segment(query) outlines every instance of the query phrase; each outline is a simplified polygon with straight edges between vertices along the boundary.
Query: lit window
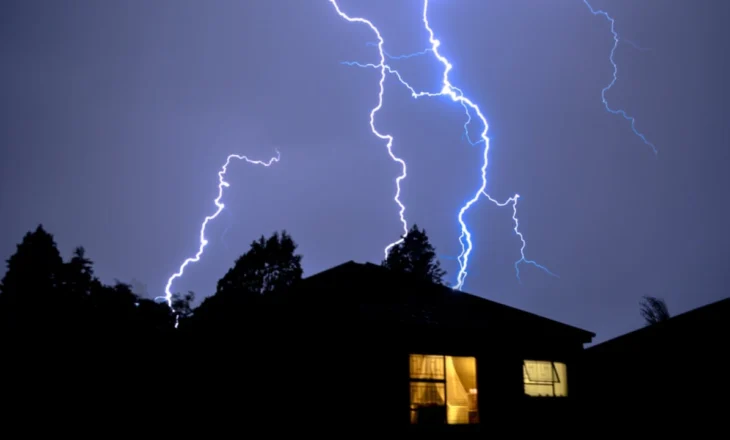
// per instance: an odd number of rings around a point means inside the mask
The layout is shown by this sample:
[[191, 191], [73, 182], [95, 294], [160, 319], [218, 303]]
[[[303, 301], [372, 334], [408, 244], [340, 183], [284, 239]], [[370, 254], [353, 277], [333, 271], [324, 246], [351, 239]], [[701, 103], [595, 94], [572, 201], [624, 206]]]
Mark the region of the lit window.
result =
[[478, 423], [476, 365], [476, 359], [472, 357], [461, 357], [434, 355], [423, 355], [415, 354], [410, 356], [410, 383], [411, 423], [416, 424], [469, 424]]
[[523, 366], [524, 389], [526, 395], [537, 397], [547, 396], [552, 397], [562, 397], [567, 396], [567, 369], [566, 364], [558, 362], [526, 360]]

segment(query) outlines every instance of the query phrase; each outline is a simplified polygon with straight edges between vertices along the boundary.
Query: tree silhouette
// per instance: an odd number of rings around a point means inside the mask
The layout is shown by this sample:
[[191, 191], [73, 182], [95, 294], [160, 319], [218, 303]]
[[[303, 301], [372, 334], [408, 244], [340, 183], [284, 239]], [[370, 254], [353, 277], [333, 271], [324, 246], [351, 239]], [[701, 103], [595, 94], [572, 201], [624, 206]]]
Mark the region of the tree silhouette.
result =
[[414, 224], [402, 242], [392, 248], [387, 257], [382, 263], [383, 266], [395, 271], [399, 271], [409, 273], [428, 281], [438, 284], [443, 284], [443, 278], [447, 273], [440, 268], [440, 263], [436, 257], [435, 248], [431, 245], [425, 229], [421, 230]]
[[297, 245], [286, 231], [280, 233], [275, 232], [267, 240], [262, 235], [259, 240], [252, 242], [250, 250], [239, 257], [232, 268], [218, 281], [216, 294], [226, 295], [231, 294], [266, 294], [293, 285], [302, 278], [301, 255], [295, 254]]
[[71, 260], [64, 264], [63, 271], [62, 282], [64, 291], [73, 296], [79, 298], [88, 297], [101, 288], [101, 284], [98, 279], [94, 276], [93, 262], [87, 258], [83, 247], [77, 247], [74, 251]]
[[39, 225], [35, 231], [26, 233], [16, 251], [7, 261], [7, 271], [0, 284], [0, 311], [3, 324], [26, 331], [41, 332], [43, 327], [51, 326], [61, 320], [65, 311], [74, 311], [62, 295], [64, 264], [52, 235]]
[[83, 247], [77, 247], [68, 261], [64, 262], [58, 250], [53, 236], [40, 225], [34, 231], [28, 232], [17, 246], [17, 251], [7, 261], [7, 271], [0, 284], [0, 323], [7, 328], [60, 337], [70, 331], [77, 336], [102, 338], [111, 334], [123, 335], [136, 328], [163, 328], [171, 325], [172, 320], [167, 305], [159, 305], [150, 300], [144, 300], [134, 293], [129, 285], [119, 282], [112, 286], [106, 286], [94, 276], [93, 263], [87, 256]]
[[658, 298], [651, 296], [644, 296], [640, 304], [641, 306], [641, 315], [645, 320], [645, 325], [652, 325], [666, 320], [670, 318], [670, 314], [666, 305], [663, 299]]
[[21, 243], [17, 245], [17, 250], [7, 261], [7, 271], [0, 284], [0, 293], [6, 300], [13, 301], [30, 300], [33, 295], [46, 296], [56, 291], [62, 282], [61, 277], [63, 262], [53, 237], [40, 224], [34, 232], [28, 232], [24, 237]]
[[276, 232], [268, 238], [261, 237], [250, 244], [250, 249], [236, 260], [234, 264], [218, 282], [215, 294], [205, 299], [185, 322], [181, 321], [181, 328], [213, 329], [221, 331], [236, 330], [241, 322], [249, 321], [260, 313], [262, 304], [271, 298], [270, 293], [293, 286], [302, 279], [301, 255], [296, 254], [297, 244], [284, 230], [281, 234]]
[[172, 296], [172, 307], [180, 319], [188, 318], [193, 314], [191, 305], [194, 300], [195, 296], [194, 292], [190, 291], [187, 294], [183, 295], [179, 293], [174, 293]]

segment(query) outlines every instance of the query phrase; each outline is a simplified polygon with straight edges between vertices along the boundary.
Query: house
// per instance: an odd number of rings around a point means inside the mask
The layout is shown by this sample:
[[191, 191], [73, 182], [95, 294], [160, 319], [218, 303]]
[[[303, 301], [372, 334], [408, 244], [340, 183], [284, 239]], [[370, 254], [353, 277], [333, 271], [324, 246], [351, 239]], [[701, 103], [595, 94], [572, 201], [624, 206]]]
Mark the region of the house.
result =
[[[227, 349], [251, 355], [232, 369], [241, 377], [255, 377], [241, 391], [260, 408], [268, 408], [294, 425], [360, 427], [356, 430], [388, 428], [422, 429], [420, 425], [439, 425], [451, 431], [478, 431], [480, 426], [513, 428], [516, 422], [523, 433], [531, 427], [545, 433], [543, 423], [555, 425], [555, 416], [565, 420], [580, 401], [579, 369], [584, 344], [592, 342], [593, 333], [451, 288], [426, 283], [373, 264], [360, 264], [350, 261], [304, 279], [297, 288], [278, 295], [269, 305], [249, 315], [249, 322], [236, 343], [226, 345]], [[274, 397], [263, 403], [262, 392]], [[266, 415], [256, 414], [257, 421]]]
[[[606, 414], [616, 411], [626, 414], [662, 413], [665, 420], [675, 415], [673, 426], [679, 421], [702, 420], [703, 427], [711, 424], [712, 414], [718, 410], [725, 411], [727, 407], [721, 403], [730, 392], [730, 383], [727, 379], [726, 367], [730, 342], [730, 298], [726, 298], [587, 348], [583, 367], [590, 375], [583, 385], [592, 406]], [[615, 420], [626, 418], [622, 416]]]

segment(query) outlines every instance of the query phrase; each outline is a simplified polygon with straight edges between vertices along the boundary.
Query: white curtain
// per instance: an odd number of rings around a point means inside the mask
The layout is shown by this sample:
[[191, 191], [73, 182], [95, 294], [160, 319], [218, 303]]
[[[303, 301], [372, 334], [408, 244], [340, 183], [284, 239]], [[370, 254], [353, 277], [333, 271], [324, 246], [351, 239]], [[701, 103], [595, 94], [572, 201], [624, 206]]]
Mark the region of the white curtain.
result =
[[469, 419], [468, 407], [469, 405], [468, 396], [468, 392], [465, 388], [456, 370], [453, 357], [447, 355], [446, 360], [446, 385], [447, 407], [447, 420], [449, 424], [468, 423]]
[[434, 404], [447, 406], [447, 422], [450, 424], [469, 423], [469, 393], [458, 374], [454, 364], [454, 359], [450, 356], [444, 356], [414, 355], [411, 358], [411, 375], [414, 380], [423, 379], [445, 380], [445, 384], [438, 382], [412, 382], [411, 391], [411, 403], [417, 405]]
[[[411, 375], [412, 379], [427, 379], [444, 380], [443, 356], [425, 355], [411, 355]], [[446, 390], [442, 383], [424, 382], [419, 382], [411, 386], [411, 402], [418, 404], [444, 404]]]

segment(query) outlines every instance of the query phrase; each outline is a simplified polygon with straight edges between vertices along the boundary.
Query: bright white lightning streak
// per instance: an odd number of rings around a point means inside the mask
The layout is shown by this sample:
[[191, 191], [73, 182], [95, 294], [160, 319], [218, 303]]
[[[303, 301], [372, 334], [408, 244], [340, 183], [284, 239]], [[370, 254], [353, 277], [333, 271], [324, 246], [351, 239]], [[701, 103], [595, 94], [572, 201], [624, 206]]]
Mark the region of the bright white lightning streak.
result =
[[[519, 221], [517, 217], [517, 202], [520, 196], [516, 195], [508, 199], [504, 202], [500, 202], [493, 198], [485, 190], [481, 193], [500, 208], [512, 203], [513, 207], [513, 213], [512, 218], [514, 222], [514, 229], [515, 233], [521, 240], [520, 257], [514, 264], [517, 278], [521, 284], [519, 265], [523, 263], [532, 265], [542, 270], [551, 276], [558, 277], [558, 276], [545, 267], [533, 260], [528, 260], [525, 255], [526, 241], [522, 233], [519, 229]], [[423, 96], [441, 96], [441, 93], [418, 92], [408, 83], [404, 80], [398, 71], [387, 65], [384, 67], [388, 72], [396, 76], [400, 83], [404, 85], [411, 93], [412, 97], [417, 98]], [[472, 141], [468, 133], [468, 126], [471, 121], [471, 116], [465, 103], [461, 102], [465, 109], [467, 117], [464, 127], [464, 135], [471, 145], [476, 145], [485, 141], [484, 137], [478, 141]], [[366, 64], [346, 61], [341, 63], [350, 66], [377, 68], [380, 66], [370, 63]], [[390, 57], [396, 59], [406, 58], [409, 56]], [[456, 259], [461, 262], [461, 255]], [[423, 54], [421, 52], [416, 54]]]
[[[519, 230], [516, 209], [518, 195], [501, 204], [491, 197], [486, 191], [487, 182], [486, 175], [488, 163], [489, 139], [487, 135], [488, 123], [480, 108], [463, 94], [461, 90], [450, 83], [448, 75], [453, 66], [438, 50], [441, 41], [437, 40], [428, 20], [428, 0], [424, 0], [423, 17], [423, 23], [429, 34], [429, 41], [432, 46], [424, 51], [409, 55], [399, 56], [391, 56], [386, 54], [382, 47], [383, 41], [378, 31], [380, 59], [380, 64], [349, 62], [342, 62], [346, 65], [381, 69], [381, 104], [384, 76], [386, 72], [393, 75], [410, 91], [413, 98], [447, 96], [453, 101], [463, 106], [467, 117], [464, 127], [464, 135], [469, 143], [473, 146], [484, 142], [483, 159], [483, 164], [481, 168], [481, 184], [473, 196], [459, 211], [458, 218], [461, 228], [461, 234], [459, 238], [462, 250], [457, 258], [460, 268], [454, 289], [461, 290], [467, 275], [468, 260], [473, 248], [470, 232], [463, 217], [473, 204], [477, 202], [482, 195], [486, 196], [489, 200], [501, 207], [513, 201], [513, 219], [515, 223], [515, 232], [520, 238], [522, 245], [520, 252], [521, 258], [514, 263], [519, 281], [519, 264], [524, 263], [533, 265], [538, 268], [553, 276], [557, 276], [546, 268], [531, 260], [526, 259], [524, 252], [526, 245], [524, 237]], [[426, 54], [431, 51], [444, 67], [442, 79], [442, 88], [440, 92], [418, 92], [407, 82], [403, 78], [399, 72], [385, 63], [385, 56], [394, 59], [400, 59], [409, 58], [413, 56]], [[472, 141], [469, 135], [468, 126], [471, 121], [470, 109], [478, 116], [484, 127], [477, 141]], [[369, 22], [371, 28], [377, 32], [374, 26]]]
[[[242, 160], [250, 164], [268, 167], [280, 160], [280, 152], [276, 150], [277, 155], [267, 161], [255, 160], [249, 159], [247, 156], [234, 154], [229, 155], [221, 169], [218, 173], [219, 180], [218, 189], [218, 196], [213, 200], [217, 208], [213, 214], [206, 216], [201, 225], [199, 236], [199, 247], [197, 253], [192, 257], [188, 258], [182, 263], [177, 272], [172, 275], [168, 280], [165, 289], [165, 296], [155, 298], [158, 299], [164, 299], [173, 312], [171, 287], [174, 280], [181, 277], [184, 273], [185, 269], [189, 264], [198, 262], [202, 256], [204, 249], [208, 242], [205, 236], [206, 228], [209, 222], [215, 219], [221, 213], [225, 206], [221, 201], [223, 194], [223, 189], [231, 185], [225, 179], [225, 175], [228, 167], [233, 159]], [[175, 327], [178, 328], [177, 315]]]
[[422, 19], [429, 36], [429, 40], [433, 54], [444, 67], [442, 82], [443, 87], [439, 95], [445, 95], [464, 106], [466, 113], [470, 109], [474, 112], [483, 124], [483, 129], [479, 137], [484, 143], [483, 156], [483, 163], [481, 169], [481, 186], [459, 211], [458, 218], [461, 228], [461, 235], [459, 239], [462, 251], [458, 258], [460, 269], [457, 275], [457, 279], [454, 289], [461, 290], [468, 274], [467, 270], [469, 257], [473, 248], [470, 232], [464, 219], [464, 215], [479, 199], [482, 194], [489, 196], [486, 191], [487, 182], [486, 173], [488, 165], [489, 139], [487, 135], [488, 129], [488, 123], [479, 106], [466, 97], [461, 90], [450, 84], [449, 73], [454, 66], [439, 52], [440, 41], [436, 39], [435, 34], [428, 21], [428, 0], [424, 0], [423, 14]]
[[379, 31], [372, 22], [366, 19], [357, 17], [351, 17], [342, 12], [335, 0], [329, 0], [334, 7], [339, 16], [351, 23], [362, 23], [366, 25], [376, 34], [378, 42], [377, 45], [380, 58], [380, 63], [376, 67], [380, 69], [381, 74], [379, 84], [378, 104], [370, 111], [370, 123], [371, 131], [379, 138], [387, 141], [387, 146], [388, 153], [392, 160], [400, 164], [402, 172], [396, 179], [396, 192], [394, 199], [399, 208], [399, 215], [400, 221], [403, 227], [403, 236], [398, 240], [390, 244], [385, 248], [384, 252], [386, 260], [391, 248], [401, 243], [408, 232], [407, 223], [405, 217], [405, 207], [400, 200], [401, 186], [401, 181], [407, 177], [407, 170], [405, 161], [394, 154], [392, 149], [393, 143], [393, 138], [391, 135], [381, 134], [375, 127], [374, 119], [376, 113], [383, 107], [384, 84], [386, 76], [385, 54], [383, 48], [384, 41]]
[[435, 34], [428, 21], [428, 0], [424, 0], [423, 15], [423, 23], [429, 34], [429, 41], [434, 55], [444, 66], [442, 81], [443, 87], [439, 95], [448, 95], [453, 101], [471, 109], [476, 114], [483, 124], [483, 129], [479, 137], [484, 142], [483, 159], [483, 164], [481, 168], [481, 185], [470, 200], [459, 210], [458, 219], [461, 226], [461, 235], [459, 239], [462, 251], [458, 258], [460, 269], [457, 275], [457, 281], [453, 288], [459, 290], [463, 287], [467, 274], [468, 260], [473, 248], [471, 240], [471, 234], [464, 219], [464, 215], [482, 194], [486, 194], [487, 179], [486, 174], [488, 163], [489, 139], [487, 135], [488, 129], [488, 123], [480, 108], [474, 103], [463, 95], [463, 92], [451, 84], [448, 76], [453, 66], [439, 51], [440, 41], [435, 38]]
[[453, 101], [463, 105], [468, 116], [468, 109], [473, 110], [482, 122], [484, 127], [481, 133], [479, 142], [484, 142], [483, 163], [481, 170], [481, 185], [470, 200], [459, 210], [458, 218], [461, 228], [461, 235], [459, 239], [462, 250], [458, 258], [460, 269], [457, 276], [457, 280], [453, 288], [458, 290], [462, 289], [467, 273], [468, 259], [473, 248], [470, 232], [464, 220], [464, 215], [473, 204], [477, 202], [482, 193], [486, 194], [486, 171], [488, 163], [489, 137], [487, 137], [488, 125], [486, 119], [477, 105], [463, 95], [462, 91], [451, 84], [448, 77], [449, 71], [453, 68], [448, 60], [439, 53], [440, 41], [436, 39], [433, 31], [430, 27], [427, 16], [428, 6], [428, 0], [424, 0], [423, 17], [424, 26], [429, 33], [430, 50], [444, 67], [444, 72], [442, 78], [442, 88], [440, 92], [418, 92], [406, 82], [398, 72], [385, 64], [385, 58], [382, 47], [383, 41], [378, 32], [381, 59], [379, 64], [345, 63], [365, 67], [379, 67], [382, 73], [381, 86], [381, 98], [383, 89], [382, 85], [386, 72], [394, 74], [402, 84], [408, 88], [414, 98], [426, 96], [430, 97], [447, 96]]

